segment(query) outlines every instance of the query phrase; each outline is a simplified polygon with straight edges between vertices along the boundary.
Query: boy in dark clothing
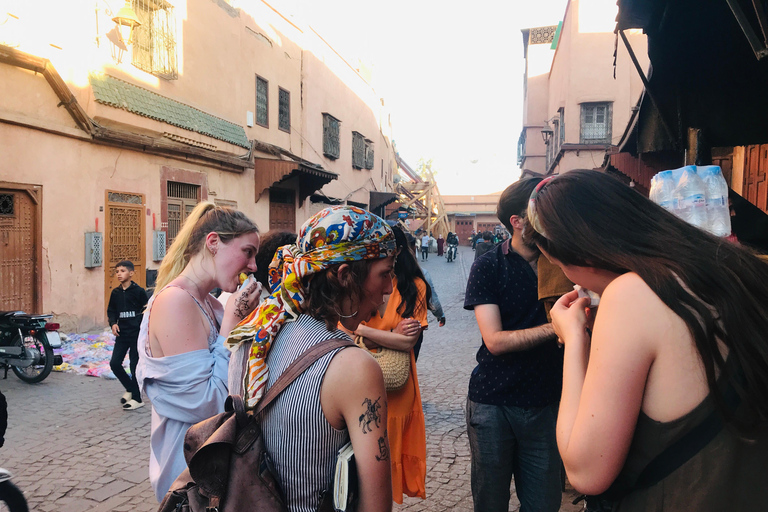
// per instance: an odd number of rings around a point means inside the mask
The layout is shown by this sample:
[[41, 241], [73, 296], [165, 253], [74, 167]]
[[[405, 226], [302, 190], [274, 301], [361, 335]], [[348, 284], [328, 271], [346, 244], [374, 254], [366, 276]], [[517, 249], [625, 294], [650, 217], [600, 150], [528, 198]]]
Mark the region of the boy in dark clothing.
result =
[[[108, 321], [116, 338], [110, 366], [114, 374], [126, 390], [121, 399], [124, 410], [134, 410], [144, 406], [136, 378], [136, 368], [138, 361], [137, 341], [142, 318], [142, 313], [148, 301], [147, 292], [132, 280], [134, 273], [134, 266], [131, 261], [123, 260], [116, 265], [115, 272], [120, 285], [112, 291], [107, 309]], [[122, 365], [127, 351], [129, 355], [131, 376], [129, 377]]]

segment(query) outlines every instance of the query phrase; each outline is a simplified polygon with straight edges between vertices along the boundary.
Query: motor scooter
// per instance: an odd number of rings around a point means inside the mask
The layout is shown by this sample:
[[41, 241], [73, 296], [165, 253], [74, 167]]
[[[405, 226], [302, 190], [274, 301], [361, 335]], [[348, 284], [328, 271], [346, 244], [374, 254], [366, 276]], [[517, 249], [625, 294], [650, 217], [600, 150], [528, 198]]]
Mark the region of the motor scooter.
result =
[[29, 315], [19, 311], [0, 311], [0, 368], [6, 370], [3, 379], [7, 378], [9, 368], [23, 381], [29, 383], [37, 383], [42, 381], [50, 374], [53, 367], [62, 363], [61, 355], [54, 355], [53, 348], [61, 348], [61, 339], [58, 331], [60, 324], [48, 322], [52, 315]]
[[0, 502], [4, 502], [10, 512], [28, 512], [28, 507], [23, 493], [10, 481], [12, 477], [11, 473], [0, 467]]
[[451, 244], [448, 244], [447, 254], [446, 252], [447, 262], [451, 262], [455, 261], [457, 253], [457, 244], [453, 243], [449, 243]]

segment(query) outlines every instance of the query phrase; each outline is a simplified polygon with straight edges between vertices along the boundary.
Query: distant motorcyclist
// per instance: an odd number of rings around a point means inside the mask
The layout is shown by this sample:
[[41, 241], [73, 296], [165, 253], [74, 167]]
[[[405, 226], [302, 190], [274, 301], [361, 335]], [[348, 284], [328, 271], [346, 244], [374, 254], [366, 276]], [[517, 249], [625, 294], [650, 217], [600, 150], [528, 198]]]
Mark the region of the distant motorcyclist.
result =
[[449, 262], [455, 260], [457, 251], [457, 247], [459, 243], [458, 236], [452, 232], [449, 232], [447, 237], [446, 242], [448, 246], [447, 253], [446, 255]]

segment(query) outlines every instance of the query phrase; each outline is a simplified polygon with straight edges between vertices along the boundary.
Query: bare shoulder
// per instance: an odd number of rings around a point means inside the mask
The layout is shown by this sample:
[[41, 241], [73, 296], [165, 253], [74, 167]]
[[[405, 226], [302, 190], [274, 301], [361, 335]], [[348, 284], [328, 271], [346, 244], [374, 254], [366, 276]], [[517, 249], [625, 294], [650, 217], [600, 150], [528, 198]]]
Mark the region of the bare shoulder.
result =
[[373, 357], [364, 350], [356, 347], [348, 347], [339, 351], [333, 358], [327, 369], [325, 380], [332, 384], [337, 384], [347, 389], [351, 389], [355, 386], [377, 385], [380, 382], [384, 383], [380, 367]]
[[170, 312], [175, 316], [197, 313], [199, 308], [190, 294], [184, 290], [174, 285], [163, 290], [155, 299], [152, 310], [153, 314], [157, 311], [158, 315], [153, 315], [153, 321], [156, 316], [165, 316], [161, 313]]
[[637, 273], [629, 272], [618, 277], [609, 284], [602, 295], [598, 312], [597, 323], [604, 327], [610, 326], [623, 333], [623, 337], [629, 344], [643, 338], [647, 343], [648, 348], [655, 347], [658, 342], [665, 337], [670, 328], [678, 323], [678, 318], [672, 310], [663, 302], [643, 279]]
[[[628, 272], [614, 279], [606, 288], [601, 298], [600, 305], [609, 305], [607, 306], [617, 305], [626, 310], [628, 314], [646, 313], [650, 310], [663, 308], [667, 309], [662, 301], [644, 280], [637, 274], [633, 272]], [[625, 306], [631, 306], [626, 309]]]

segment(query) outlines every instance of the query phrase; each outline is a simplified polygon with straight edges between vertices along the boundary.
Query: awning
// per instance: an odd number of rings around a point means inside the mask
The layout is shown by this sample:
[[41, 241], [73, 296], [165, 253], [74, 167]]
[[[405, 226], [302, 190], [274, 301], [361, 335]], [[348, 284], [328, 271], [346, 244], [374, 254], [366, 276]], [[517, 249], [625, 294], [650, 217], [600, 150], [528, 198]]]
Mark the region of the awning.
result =
[[391, 192], [386, 192], [370, 191], [370, 195], [369, 206], [371, 211], [374, 211], [391, 203], [395, 201], [399, 198], [398, 194]]
[[[686, 147], [687, 128], [701, 129], [709, 147], [741, 146], [764, 143], [768, 140], [768, 98], [764, 87], [768, 80], [768, 58], [758, 59], [748, 38], [729, 4], [741, 5], [746, 21], [751, 23], [751, 31], [760, 25], [751, 3], [731, 0], [618, 0], [617, 29], [642, 28], [648, 36], [648, 53], [651, 63], [648, 91], [654, 98], [656, 106], [644, 98], [637, 121], [636, 145], [640, 153]], [[662, 120], [670, 130], [663, 129]]]
[[294, 177], [299, 177], [299, 198], [300, 204], [313, 193], [320, 189], [325, 185], [338, 178], [338, 174], [323, 169], [307, 162], [262, 158], [255, 158], [255, 191], [257, 200], [266, 189]]

